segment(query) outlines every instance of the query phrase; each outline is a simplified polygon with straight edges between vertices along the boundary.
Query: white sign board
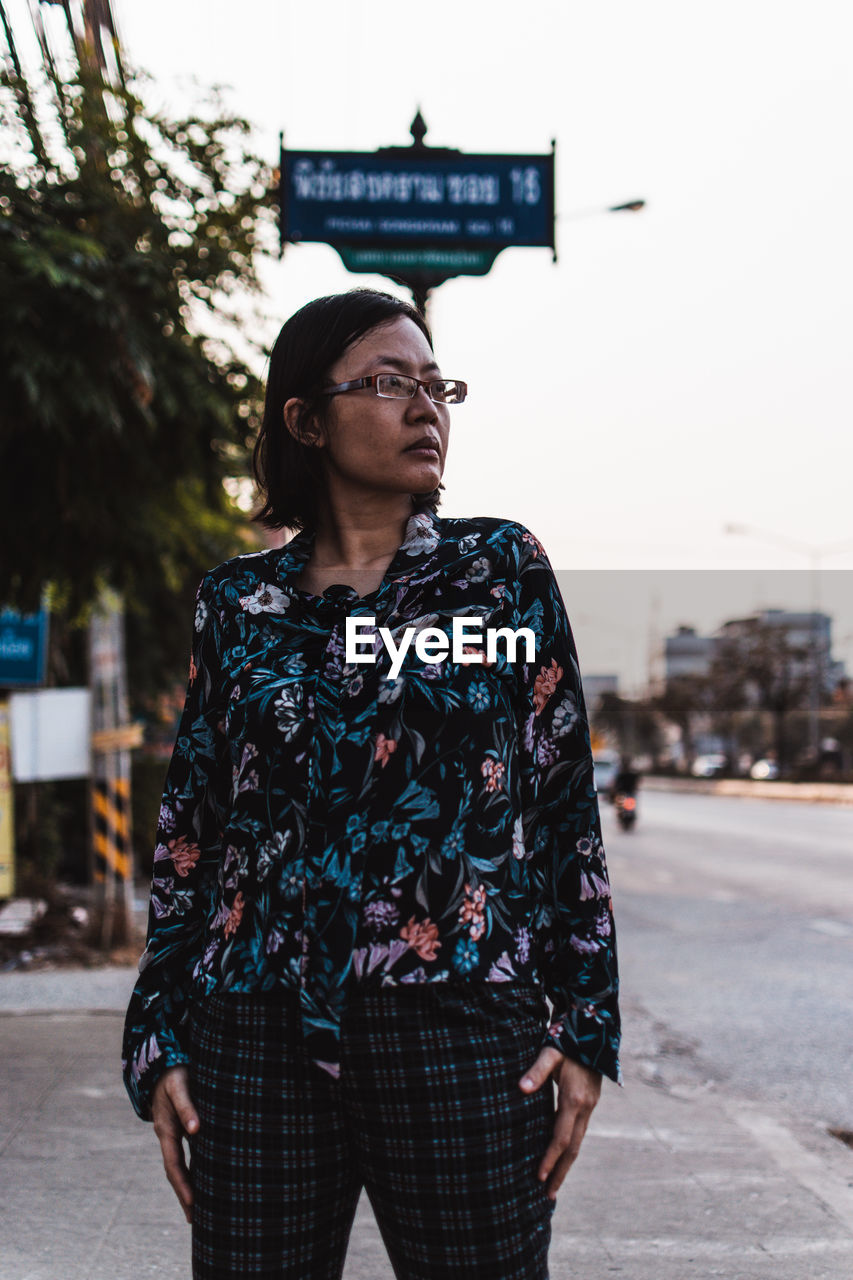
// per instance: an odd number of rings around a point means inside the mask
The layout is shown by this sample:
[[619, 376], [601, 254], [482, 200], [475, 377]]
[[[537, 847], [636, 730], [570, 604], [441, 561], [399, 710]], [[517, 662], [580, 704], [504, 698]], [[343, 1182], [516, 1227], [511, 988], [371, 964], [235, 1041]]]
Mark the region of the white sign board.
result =
[[91, 696], [89, 688], [65, 688], [15, 692], [9, 697], [13, 779], [18, 782], [25, 782], [88, 777], [91, 770], [90, 742], [91, 732]]

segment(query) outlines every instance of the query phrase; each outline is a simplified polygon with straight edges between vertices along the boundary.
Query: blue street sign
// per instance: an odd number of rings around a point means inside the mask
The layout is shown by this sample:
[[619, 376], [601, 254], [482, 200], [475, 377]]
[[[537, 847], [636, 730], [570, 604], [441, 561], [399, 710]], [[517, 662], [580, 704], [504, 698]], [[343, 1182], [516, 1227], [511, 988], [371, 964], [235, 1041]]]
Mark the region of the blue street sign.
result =
[[473, 155], [429, 148], [401, 148], [369, 153], [301, 151], [283, 151], [281, 170], [281, 242], [315, 241], [337, 246], [414, 247], [498, 250], [513, 246], [540, 246], [554, 248], [554, 155]]
[[48, 616], [47, 609], [42, 609], [38, 614], [22, 615], [13, 610], [3, 609], [0, 613], [0, 687], [19, 687], [38, 686], [44, 684], [46, 667]]

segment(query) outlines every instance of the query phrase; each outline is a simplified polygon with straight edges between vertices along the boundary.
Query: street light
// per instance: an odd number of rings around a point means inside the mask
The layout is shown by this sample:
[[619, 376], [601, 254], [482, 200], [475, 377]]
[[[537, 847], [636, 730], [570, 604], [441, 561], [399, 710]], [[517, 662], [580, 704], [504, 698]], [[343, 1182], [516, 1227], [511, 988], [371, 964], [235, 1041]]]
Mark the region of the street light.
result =
[[812, 568], [817, 569], [822, 558], [830, 555], [839, 554], [853, 549], [853, 540], [817, 545], [808, 543], [746, 524], [737, 522], [729, 522], [724, 527], [724, 533], [749, 537], [778, 545], [806, 556], [810, 559]]
[[581, 218], [596, 216], [607, 213], [630, 212], [635, 213], [645, 210], [647, 203], [645, 199], [635, 199], [627, 202], [611, 206], [598, 206], [557, 215], [557, 221], [573, 220]]
[[821, 560], [825, 557], [853, 549], [853, 540], [815, 545], [736, 521], [724, 525], [724, 534], [748, 537], [779, 546], [805, 556], [809, 562], [811, 609], [811, 640], [809, 728], [810, 749], [816, 762], [819, 757], [820, 677], [818, 654], [819, 575]]

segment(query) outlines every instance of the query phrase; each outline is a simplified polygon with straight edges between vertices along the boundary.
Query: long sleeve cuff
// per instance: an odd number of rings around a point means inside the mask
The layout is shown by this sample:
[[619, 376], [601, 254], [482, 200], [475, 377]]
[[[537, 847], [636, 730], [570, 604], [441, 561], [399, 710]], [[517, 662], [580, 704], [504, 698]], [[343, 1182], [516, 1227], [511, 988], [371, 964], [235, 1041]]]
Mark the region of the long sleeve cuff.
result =
[[146, 1121], [152, 1121], [151, 1104], [155, 1087], [165, 1070], [190, 1063], [188, 1055], [174, 1044], [170, 1044], [167, 1048], [161, 1049], [156, 1034], [152, 1032], [133, 1056], [124, 1058], [122, 1063], [124, 1083], [134, 1109], [139, 1118]]
[[618, 1056], [620, 1037], [618, 1024], [614, 1025], [612, 1016], [590, 1004], [579, 1002], [563, 1015], [556, 1018], [548, 1028], [543, 1041], [543, 1047], [550, 1045], [557, 1049], [567, 1057], [609, 1078], [621, 1086], [623, 1082]]

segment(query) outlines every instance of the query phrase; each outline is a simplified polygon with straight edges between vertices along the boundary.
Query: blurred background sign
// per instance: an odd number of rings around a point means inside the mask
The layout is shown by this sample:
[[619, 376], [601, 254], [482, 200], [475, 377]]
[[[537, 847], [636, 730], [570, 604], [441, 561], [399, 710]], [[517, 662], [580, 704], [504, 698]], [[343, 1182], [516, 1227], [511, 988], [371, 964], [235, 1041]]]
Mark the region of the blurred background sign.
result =
[[0, 610], [0, 687], [15, 687], [36, 686], [44, 683], [46, 663], [48, 624], [48, 611], [44, 608], [37, 613], [26, 615], [7, 609]]
[[457, 275], [487, 275], [501, 249], [519, 246], [551, 248], [555, 262], [555, 151], [548, 154], [466, 154], [451, 148], [425, 145], [426, 125], [419, 111], [411, 125], [412, 145], [381, 148], [374, 152], [286, 151], [282, 142], [280, 164], [280, 243], [321, 242], [336, 248], [348, 271], [384, 274], [410, 288], [416, 304], [423, 312], [429, 290]]
[[468, 155], [443, 149], [409, 147], [366, 153], [307, 151], [282, 152], [282, 240], [287, 241], [317, 241], [332, 244], [406, 245], [504, 248], [514, 246], [554, 246], [554, 155]]
[[16, 782], [29, 782], [88, 777], [90, 773], [91, 693], [87, 687], [48, 689], [13, 693], [9, 700], [13, 776]]

